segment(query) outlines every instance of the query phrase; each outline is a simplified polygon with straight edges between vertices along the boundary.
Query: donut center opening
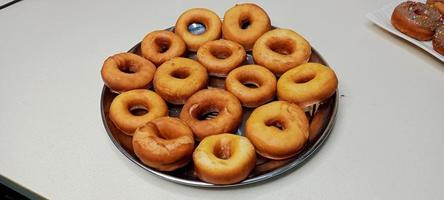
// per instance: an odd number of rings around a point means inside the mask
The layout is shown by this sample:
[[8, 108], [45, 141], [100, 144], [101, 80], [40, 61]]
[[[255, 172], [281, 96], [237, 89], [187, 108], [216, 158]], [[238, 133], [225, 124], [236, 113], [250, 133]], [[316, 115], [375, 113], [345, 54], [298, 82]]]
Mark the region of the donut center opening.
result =
[[254, 89], [255, 88], [259, 88], [260, 87], [259, 84], [258, 84], [254, 82], [243, 82], [242, 84], [247, 87], [250, 88]]
[[274, 127], [280, 130], [284, 130], [286, 128], [282, 125], [284, 124], [279, 120], [269, 120], [265, 122], [265, 125], [270, 127]]
[[154, 41], [158, 48], [158, 52], [160, 53], [164, 53], [164, 52], [168, 51], [169, 47], [170, 49], [171, 41], [169, 39], [165, 38], [156, 38], [155, 41]]
[[215, 118], [219, 115], [219, 109], [218, 109], [214, 107], [210, 107], [206, 108], [193, 110], [192, 116], [200, 121], [207, 120]]
[[214, 147], [213, 152], [213, 154], [218, 158], [224, 160], [226, 160], [230, 158], [232, 153], [231, 143], [230, 141], [218, 141]]
[[132, 115], [139, 116], [146, 115], [144, 114], [148, 113], [148, 109], [145, 106], [139, 105], [135, 106], [131, 106], [129, 109], [129, 111]]
[[211, 47], [210, 52], [215, 58], [220, 59], [225, 59], [231, 56], [232, 54], [232, 53], [229, 48], [228, 48], [224, 46], [221, 46], [217, 48], [212, 48]]
[[178, 79], [185, 79], [190, 76], [190, 72], [188, 70], [181, 68], [180, 68], [176, 70], [171, 73], [171, 76]]
[[284, 55], [288, 55], [293, 53], [294, 51], [293, 46], [294, 46], [292, 41], [290, 40], [279, 40], [271, 42], [268, 46], [271, 50], [279, 54]]
[[294, 78], [294, 83], [301, 84], [306, 83], [314, 79], [315, 78], [315, 74], [306, 74], [305, 76], [301, 76], [296, 78], [295, 80]]
[[246, 20], [242, 20], [239, 25], [240, 25], [241, 29], [248, 29], [250, 27], [251, 23], [249, 19], [244, 19]]
[[206, 32], [206, 27], [203, 23], [197, 22], [193, 22], [188, 25], [188, 30], [191, 34], [196, 35], [200, 35]]
[[122, 66], [118, 66], [118, 68], [121, 72], [129, 74], [132, 74], [137, 72], [138, 67], [129, 65], [120, 65]]

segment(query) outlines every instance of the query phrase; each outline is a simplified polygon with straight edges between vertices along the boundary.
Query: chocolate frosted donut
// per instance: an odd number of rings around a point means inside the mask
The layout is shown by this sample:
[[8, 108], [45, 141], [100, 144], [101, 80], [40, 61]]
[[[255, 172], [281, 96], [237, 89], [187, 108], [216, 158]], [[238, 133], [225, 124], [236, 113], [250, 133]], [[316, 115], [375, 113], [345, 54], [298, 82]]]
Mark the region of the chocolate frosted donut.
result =
[[402, 3], [396, 7], [392, 15], [391, 20], [393, 26], [401, 32], [409, 36], [422, 41], [431, 40], [434, 34], [434, 31], [440, 23], [441, 18], [442, 16], [439, 11], [435, 8], [430, 6], [423, 3], [417, 2], [408, 1]]
[[442, 25], [438, 27], [435, 32], [432, 43], [433, 45], [434, 50], [436, 51], [442, 55], [444, 55], [444, 25]]

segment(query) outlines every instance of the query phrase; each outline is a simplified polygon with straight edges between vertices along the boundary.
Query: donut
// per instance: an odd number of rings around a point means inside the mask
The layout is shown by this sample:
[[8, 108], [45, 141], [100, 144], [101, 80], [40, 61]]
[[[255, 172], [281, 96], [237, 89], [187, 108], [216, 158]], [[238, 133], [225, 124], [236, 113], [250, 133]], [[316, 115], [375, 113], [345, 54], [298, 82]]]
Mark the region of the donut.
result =
[[407, 1], [398, 5], [394, 10], [391, 17], [391, 22], [396, 29], [405, 34], [409, 36], [418, 40], [423, 41], [431, 40], [434, 34], [434, 30], [439, 24], [442, 16], [439, 11], [435, 8], [420, 2]]
[[247, 50], [251, 50], [256, 40], [263, 34], [271, 29], [271, 24], [270, 19], [265, 11], [260, 7], [254, 4], [250, 3], [246, 3], [244, 4], [237, 4], [225, 12], [222, 27], [223, 38], [229, 40], [234, 41], [240, 44]]
[[195, 171], [199, 179], [214, 184], [231, 184], [239, 182], [246, 178], [255, 166], [256, 156], [254, 147], [246, 137], [225, 133], [224, 134], [208, 136], [202, 140], [196, 148], [193, 154], [193, 159]]
[[442, 55], [444, 55], [444, 25], [442, 25], [438, 27], [435, 32], [432, 43], [434, 50], [441, 54]]
[[227, 40], [218, 40], [210, 41], [201, 46], [197, 52], [197, 59], [201, 64], [205, 66], [209, 74], [210, 75], [220, 77], [226, 77], [229, 72], [238, 66], [245, 61], [246, 57], [246, 53], [242, 46], [238, 43]]
[[444, 15], [444, 0], [427, 0], [427, 4], [431, 5], [433, 7], [437, 8], [442, 15]]
[[186, 46], [183, 40], [178, 36], [172, 32], [164, 30], [157, 30], [159, 31], [154, 31], [146, 35], [143, 40], [141, 44], [141, 52], [142, 56], [154, 63], [155, 65], [159, 65], [168, 60], [175, 57], [178, 57], [184, 54], [186, 50]]
[[257, 65], [246, 65], [235, 69], [231, 71], [225, 80], [225, 88], [239, 99], [243, 106], [248, 107], [256, 107], [268, 102], [272, 100], [274, 96], [276, 89], [276, 79], [273, 73], [267, 69], [261, 66]]
[[[237, 128], [241, 120], [242, 114], [242, 108], [238, 99], [232, 94], [222, 89], [212, 88], [214, 89], [205, 89], [198, 92], [193, 95], [187, 100], [180, 113], [180, 118], [193, 130], [196, 140], [200, 141], [207, 136], [230, 132], [234, 132]], [[217, 113], [217, 116], [209, 119], [203, 118], [208, 115], [213, 113]]]
[[259, 38], [254, 45], [253, 50], [253, 56], [254, 60], [257, 64], [262, 65], [267, 68], [278, 76], [290, 69], [307, 62], [310, 58], [311, 54], [311, 47], [309, 43], [301, 36], [297, 33], [291, 30], [287, 29], [275, 29], [266, 33]]
[[[143, 89], [137, 89], [124, 92], [115, 97], [110, 105], [109, 114], [110, 119], [118, 129], [128, 135], [132, 135], [137, 128], [154, 119], [164, 116], [168, 115], [168, 109], [166, 104], [162, 98], [154, 92], [149, 90]], [[141, 115], [136, 115], [131, 112], [136, 109], [141, 109], [147, 112]]]
[[155, 74], [153, 83], [155, 92], [168, 102], [174, 104], [184, 104], [187, 99], [192, 95], [199, 90], [207, 87], [207, 83], [208, 77], [206, 69], [199, 63], [191, 59], [179, 57], [176, 57], [162, 64], [157, 70]]
[[304, 108], [320, 102], [327, 99], [335, 93], [338, 83], [337, 77], [332, 69], [321, 64], [317, 63], [306, 63], [288, 71], [281, 76], [277, 83], [277, 93], [279, 100], [288, 101], [299, 105]]
[[142, 57], [135, 54], [129, 53], [120, 53], [109, 57], [105, 60], [103, 66], [101, 70], [101, 75], [103, 80], [105, 84], [112, 92], [119, 93], [135, 89], [141, 89], [148, 88], [151, 84], [156, 68], [151, 62]]
[[[205, 43], [220, 38], [221, 32], [221, 21], [218, 15], [212, 11], [204, 8], [194, 8], [188, 10], [181, 14], [176, 23], [175, 29], [175, 33], [179, 35], [184, 41], [189, 51], [195, 52]], [[194, 34], [190, 32], [188, 28], [192, 23], [197, 23], [202, 24], [205, 28], [205, 32], [201, 34]]]
[[306, 115], [300, 107], [294, 104], [284, 101], [275, 101], [259, 107], [254, 110], [246, 121], [245, 130], [246, 137], [252, 142], [258, 154], [264, 157], [275, 160], [281, 160], [289, 158], [297, 154], [304, 146], [309, 136], [309, 124]]
[[146, 165], [161, 171], [172, 171], [188, 164], [191, 158], [194, 148], [194, 143], [193, 134], [190, 128], [183, 122], [177, 118], [167, 117], [161, 117], [151, 121], [136, 129], [132, 139], [134, 152], [139, 159]]

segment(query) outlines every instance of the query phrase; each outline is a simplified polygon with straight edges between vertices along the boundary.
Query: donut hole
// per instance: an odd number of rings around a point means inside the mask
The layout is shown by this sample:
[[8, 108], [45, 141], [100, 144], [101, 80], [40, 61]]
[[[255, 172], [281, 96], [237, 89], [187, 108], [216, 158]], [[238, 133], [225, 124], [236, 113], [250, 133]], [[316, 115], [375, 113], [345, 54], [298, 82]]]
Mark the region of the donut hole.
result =
[[206, 28], [205, 24], [198, 22], [193, 22], [188, 25], [188, 30], [191, 34], [196, 35], [200, 35], [206, 32]]
[[242, 84], [247, 87], [250, 88], [254, 89], [255, 88], [259, 88], [260, 86], [260, 85], [254, 82], [243, 82]]
[[158, 51], [159, 53], [163, 53], [167, 51], [169, 50], [167, 49], [169, 49], [171, 45], [171, 41], [170, 40], [166, 38], [159, 37], [155, 39], [154, 42], [157, 46], [158, 47]]
[[220, 59], [225, 59], [231, 56], [232, 54], [231, 50], [227, 47], [223, 46], [221, 46], [216, 48], [212, 48], [211, 47], [210, 52], [215, 58]]
[[180, 79], [185, 79], [190, 76], [190, 72], [186, 69], [182, 68], [177, 68], [179, 69], [174, 70], [170, 75], [175, 78]]
[[283, 121], [273, 119], [271, 120], [269, 120], [265, 122], [265, 125], [269, 127], [274, 127], [280, 130], [284, 130], [285, 128], [282, 122]]
[[296, 77], [293, 81], [294, 83], [301, 84], [306, 83], [314, 79], [315, 78], [315, 74], [311, 73], [310, 74], [306, 74], [302, 76]]
[[224, 160], [226, 160], [230, 158], [232, 154], [231, 142], [229, 141], [220, 141], [216, 143], [213, 150], [213, 154], [218, 158]]
[[249, 28], [251, 25], [251, 21], [250, 16], [246, 13], [242, 15], [241, 13], [241, 16], [239, 18], [239, 27], [244, 30]]
[[241, 84], [245, 86], [245, 87], [252, 88], [252, 89], [261, 87], [262, 83], [261, 79], [259, 79], [253, 74], [240, 74], [239, 78], [238, 79]]
[[218, 109], [214, 107], [205, 107], [207, 108], [199, 109], [192, 110], [192, 116], [200, 121], [207, 120], [215, 118], [219, 115], [219, 109]]
[[135, 105], [137, 106], [130, 106], [130, 108], [128, 109], [131, 114], [137, 116], [141, 116], [147, 114], [149, 110], [144, 106], [140, 105]]
[[279, 39], [281, 40], [277, 40], [271, 41], [268, 45], [268, 46], [272, 51], [282, 55], [288, 55], [293, 53], [294, 51], [294, 44], [292, 40], [286, 39]]
[[118, 68], [121, 72], [129, 74], [132, 74], [137, 72], [138, 67], [129, 65], [119, 65]]

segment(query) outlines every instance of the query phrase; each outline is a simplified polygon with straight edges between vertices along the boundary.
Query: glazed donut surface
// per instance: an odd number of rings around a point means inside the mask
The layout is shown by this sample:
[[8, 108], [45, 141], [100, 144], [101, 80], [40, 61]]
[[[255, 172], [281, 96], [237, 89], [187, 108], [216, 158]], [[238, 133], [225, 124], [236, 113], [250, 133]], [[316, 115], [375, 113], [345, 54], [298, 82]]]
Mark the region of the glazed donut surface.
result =
[[441, 54], [442, 55], [444, 55], [444, 25], [442, 25], [438, 27], [435, 32], [432, 43], [434, 50]]

